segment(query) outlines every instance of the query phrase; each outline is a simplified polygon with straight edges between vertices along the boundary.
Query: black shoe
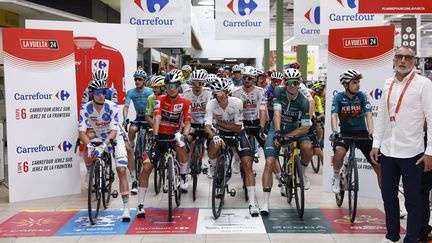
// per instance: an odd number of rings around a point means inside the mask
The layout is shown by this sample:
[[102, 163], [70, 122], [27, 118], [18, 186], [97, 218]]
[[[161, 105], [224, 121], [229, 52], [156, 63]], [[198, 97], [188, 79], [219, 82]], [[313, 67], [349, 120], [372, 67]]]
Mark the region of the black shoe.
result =
[[131, 194], [136, 195], [138, 192], [138, 185], [137, 181], [133, 181], [132, 183], [131, 190]]

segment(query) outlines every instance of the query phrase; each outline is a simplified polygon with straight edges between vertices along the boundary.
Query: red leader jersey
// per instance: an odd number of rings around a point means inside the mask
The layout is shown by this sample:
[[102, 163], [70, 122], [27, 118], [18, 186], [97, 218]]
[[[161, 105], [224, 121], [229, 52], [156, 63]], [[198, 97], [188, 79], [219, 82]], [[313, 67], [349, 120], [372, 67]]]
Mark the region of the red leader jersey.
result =
[[169, 134], [173, 135], [176, 132], [180, 130], [183, 122], [191, 122], [190, 109], [190, 101], [179, 94], [175, 100], [171, 100], [171, 98], [166, 95], [160, 95], [156, 100], [154, 110], [154, 116], [161, 115], [161, 122], [159, 128], [159, 134]]
[[118, 93], [118, 104], [124, 104], [125, 98], [125, 92], [124, 77], [125, 69], [124, 60], [121, 53], [116, 49], [101, 43], [94, 37], [74, 37], [75, 51], [75, 62], [76, 70], [77, 92], [77, 100], [78, 108], [80, 105], [80, 98], [86, 88], [92, 79], [92, 73], [100, 69], [105, 70], [108, 75], [107, 84], [110, 89], [113, 85]]

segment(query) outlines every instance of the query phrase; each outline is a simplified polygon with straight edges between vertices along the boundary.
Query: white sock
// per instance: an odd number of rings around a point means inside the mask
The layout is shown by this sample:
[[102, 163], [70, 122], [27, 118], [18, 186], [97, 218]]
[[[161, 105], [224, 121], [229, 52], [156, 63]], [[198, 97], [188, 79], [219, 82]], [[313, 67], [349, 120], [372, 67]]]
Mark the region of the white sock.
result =
[[132, 170], [134, 171], [130, 171], [130, 174], [132, 182], [137, 181], [136, 176], [136, 170]]
[[255, 186], [247, 186], [247, 190], [249, 199], [249, 205], [254, 205], [255, 203]]
[[281, 172], [277, 172], [279, 173], [275, 173], [275, 176], [278, 181], [280, 180], [281, 176]]
[[216, 163], [216, 159], [209, 159], [209, 165], [212, 166]]
[[186, 163], [182, 164], [184, 163], [180, 163], [180, 173], [183, 174], [188, 174], [189, 170], [189, 164], [187, 161]]
[[341, 178], [341, 176], [339, 170], [337, 171], [335, 171], [333, 176], [335, 177], [333, 178], [340, 180]]
[[268, 209], [270, 194], [270, 192], [263, 192], [264, 199], [264, 203], [263, 207]]
[[148, 187], [138, 187], [138, 204], [143, 204], [144, 206], [144, 200], [147, 188]]

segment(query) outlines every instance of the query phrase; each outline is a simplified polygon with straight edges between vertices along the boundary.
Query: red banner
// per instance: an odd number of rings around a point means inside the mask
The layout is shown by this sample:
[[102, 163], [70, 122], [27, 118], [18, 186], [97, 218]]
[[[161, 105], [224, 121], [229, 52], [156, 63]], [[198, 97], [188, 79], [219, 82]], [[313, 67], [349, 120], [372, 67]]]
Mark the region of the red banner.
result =
[[0, 237], [33, 237], [48, 236], [52, 236], [68, 221], [78, 212], [76, 211], [68, 211], [46, 212], [38, 212], [24, 211], [18, 213], [1, 224], [0, 225]]
[[389, 14], [432, 14], [432, 0], [417, 0], [413, 1], [399, 0], [363, 0], [358, 2], [359, 6], [358, 12], [361, 13]]

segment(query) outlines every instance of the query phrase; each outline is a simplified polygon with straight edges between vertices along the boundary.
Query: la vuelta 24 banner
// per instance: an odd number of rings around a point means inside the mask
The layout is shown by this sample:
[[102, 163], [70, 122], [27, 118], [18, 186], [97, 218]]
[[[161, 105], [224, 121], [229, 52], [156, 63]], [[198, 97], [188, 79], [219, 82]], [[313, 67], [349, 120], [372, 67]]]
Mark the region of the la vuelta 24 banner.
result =
[[72, 31], [35, 30], [31, 29], [7, 29], [3, 30], [3, 49], [4, 55], [5, 89], [8, 146], [9, 198], [11, 202], [58, 196], [79, 193], [80, 188], [79, 177], [79, 161], [74, 153], [72, 148], [77, 136], [77, 119], [74, 48]]
[[[326, 121], [331, 121], [332, 100], [336, 93], [344, 91], [344, 87], [339, 83], [339, 76], [348, 69], [355, 69], [361, 72], [363, 77], [360, 86], [360, 90], [366, 94], [371, 105], [372, 113], [374, 119], [376, 118], [378, 106], [381, 102], [382, 96], [382, 90], [385, 80], [393, 75], [392, 65], [394, 42], [394, 26], [380, 26], [376, 27], [368, 27], [344, 29], [331, 29], [329, 34], [328, 57], [328, 74], [326, 112]], [[361, 152], [357, 149], [356, 154], [359, 176], [359, 195], [369, 197], [380, 198], [380, 193], [378, 184], [375, 173], [372, 167], [366, 160]], [[331, 159], [333, 155], [332, 144], [328, 139], [325, 139], [324, 164], [323, 184], [325, 189], [330, 191], [330, 184], [333, 173], [333, 169]], [[330, 122], [325, 125], [325, 134], [332, 134]], [[349, 107], [348, 110], [354, 110], [358, 107]], [[352, 117], [357, 116], [353, 111]]]

